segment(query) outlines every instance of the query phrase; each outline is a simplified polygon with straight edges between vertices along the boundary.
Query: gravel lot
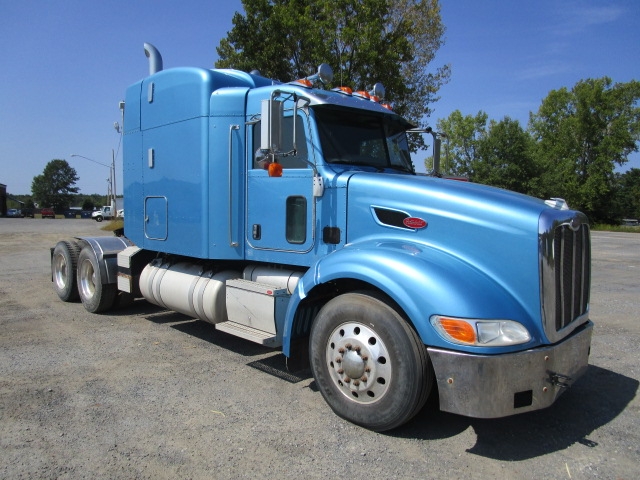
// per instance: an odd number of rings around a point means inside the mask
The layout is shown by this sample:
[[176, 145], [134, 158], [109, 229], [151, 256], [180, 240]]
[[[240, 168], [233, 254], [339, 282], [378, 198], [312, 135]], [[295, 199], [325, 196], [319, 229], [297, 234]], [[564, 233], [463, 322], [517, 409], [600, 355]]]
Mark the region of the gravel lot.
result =
[[1, 219], [0, 224], [0, 478], [327, 478], [332, 477], [377, 478], [636, 479], [640, 468], [640, 403], [637, 396], [640, 374], [640, 235], [594, 232], [591, 318], [596, 324], [588, 373], [550, 409], [499, 420], [476, 420], [426, 409], [404, 427], [381, 435], [339, 420], [325, 404], [308, 372], [297, 375], [286, 374], [281, 354], [214, 330], [211, 325], [137, 301], [132, 307], [105, 315], [87, 314], [80, 304], [60, 303], [50, 282], [49, 247], [69, 235], [102, 236], [101, 225], [89, 220]]

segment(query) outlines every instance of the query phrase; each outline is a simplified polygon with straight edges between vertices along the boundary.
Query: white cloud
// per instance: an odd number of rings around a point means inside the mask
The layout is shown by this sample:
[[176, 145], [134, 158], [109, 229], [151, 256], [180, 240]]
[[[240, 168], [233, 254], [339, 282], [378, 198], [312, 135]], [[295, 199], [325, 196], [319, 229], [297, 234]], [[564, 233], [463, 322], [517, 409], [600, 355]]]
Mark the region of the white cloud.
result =
[[554, 32], [559, 35], [572, 35], [582, 33], [588, 30], [592, 27], [609, 23], [614, 22], [623, 16], [625, 9], [615, 6], [597, 6], [585, 7], [578, 4], [564, 4], [564, 8], [560, 11], [557, 19], [558, 23], [554, 27]]
[[570, 70], [570, 66], [568, 63], [550, 63], [544, 64], [532, 65], [516, 73], [516, 78], [521, 81], [541, 79], [563, 74]]

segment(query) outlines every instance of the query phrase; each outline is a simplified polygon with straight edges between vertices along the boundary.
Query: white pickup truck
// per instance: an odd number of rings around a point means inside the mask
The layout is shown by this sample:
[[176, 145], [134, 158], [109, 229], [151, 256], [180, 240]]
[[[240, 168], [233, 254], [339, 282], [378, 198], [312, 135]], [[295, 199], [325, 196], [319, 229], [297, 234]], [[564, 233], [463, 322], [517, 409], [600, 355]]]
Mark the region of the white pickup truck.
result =
[[[112, 210], [111, 206], [103, 206], [98, 210], [97, 210], [92, 213], [91, 218], [96, 220], [97, 222], [101, 222], [105, 219], [111, 219], [115, 216], [112, 214]], [[124, 211], [125, 210], [121, 209], [116, 211], [115, 217], [120, 217], [124, 218]]]

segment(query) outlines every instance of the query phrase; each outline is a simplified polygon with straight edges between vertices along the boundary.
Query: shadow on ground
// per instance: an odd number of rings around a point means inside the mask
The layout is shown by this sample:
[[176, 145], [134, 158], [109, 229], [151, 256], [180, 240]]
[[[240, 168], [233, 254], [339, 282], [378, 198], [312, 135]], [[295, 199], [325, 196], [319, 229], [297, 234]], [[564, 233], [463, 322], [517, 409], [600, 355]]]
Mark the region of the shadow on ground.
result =
[[393, 436], [431, 440], [452, 437], [472, 426], [477, 436], [476, 444], [467, 452], [485, 457], [505, 461], [525, 460], [565, 449], [578, 442], [589, 447], [597, 447], [597, 443], [589, 439], [589, 435], [595, 430], [610, 422], [622, 413], [635, 396], [640, 382], [636, 380], [609, 370], [590, 365], [584, 376], [552, 406], [544, 410], [517, 415], [500, 419], [473, 419], [438, 411], [428, 406], [406, 425], [388, 433]]

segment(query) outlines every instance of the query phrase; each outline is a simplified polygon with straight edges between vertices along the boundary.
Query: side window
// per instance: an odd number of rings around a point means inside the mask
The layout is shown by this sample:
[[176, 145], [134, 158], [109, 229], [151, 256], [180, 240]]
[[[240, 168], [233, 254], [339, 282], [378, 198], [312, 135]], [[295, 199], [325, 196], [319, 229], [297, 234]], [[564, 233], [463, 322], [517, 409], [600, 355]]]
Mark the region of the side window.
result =
[[286, 241], [293, 244], [303, 244], [306, 240], [307, 214], [307, 202], [305, 197], [301, 196], [292, 196], [287, 198], [286, 203]]
[[[277, 160], [285, 169], [290, 168], [307, 168], [308, 154], [303, 117], [299, 115], [296, 120], [296, 140], [297, 156], [291, 156], [281, 157]], [[254, 124], [252, 133], [254, 150], [253, 169], [266, 169], [266, 164], [264, 157], [259, 150], [261, 138], [261, 122]], [[282, 148], [283, 152], [289, 152], [293, 150], [292, 131], [293, 133], [292, 116], [288, 116], [283, 119], [282, 132]]]

